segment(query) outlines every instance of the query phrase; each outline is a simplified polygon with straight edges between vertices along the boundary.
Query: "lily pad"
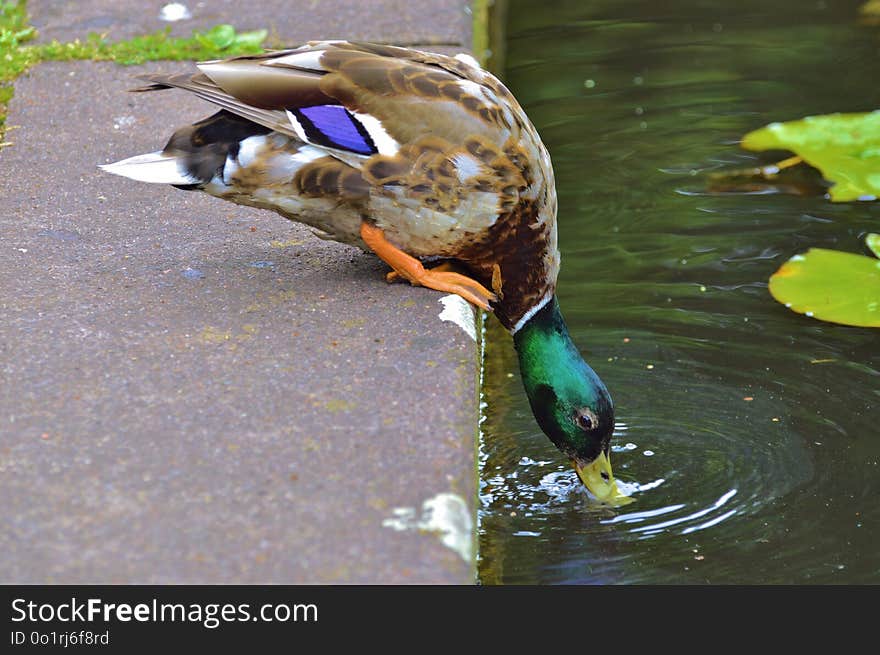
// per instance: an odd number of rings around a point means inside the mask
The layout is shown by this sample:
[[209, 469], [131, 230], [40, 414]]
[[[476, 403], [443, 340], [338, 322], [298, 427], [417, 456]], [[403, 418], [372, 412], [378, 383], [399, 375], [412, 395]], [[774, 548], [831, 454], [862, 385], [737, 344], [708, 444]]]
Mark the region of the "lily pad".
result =
[[[795, 312], [826, 321], [847, 325], [866, 327], [880, 327], [880, 259], [861, 255], [818, 248], [812, 248], [804, 254], [792, 257], [770, 278], [769, 289], [772, 296]], [[868, 246], [875, 255], [880, 257], [880, 234], [869, 234], [866, 240]]]
[[880, 196], [880, 110], [866, 113], [840, 113], [807, 117], [800, 120], [781, 123], [774, 123], [746, 134], [741, 143], [743, 148], [754, 151], [771, 150], [788, 150], [794, 152], [810, 165], [818, 169], [826, 180], [832, 183], [829, 193], [832, 201], [875, 200]]

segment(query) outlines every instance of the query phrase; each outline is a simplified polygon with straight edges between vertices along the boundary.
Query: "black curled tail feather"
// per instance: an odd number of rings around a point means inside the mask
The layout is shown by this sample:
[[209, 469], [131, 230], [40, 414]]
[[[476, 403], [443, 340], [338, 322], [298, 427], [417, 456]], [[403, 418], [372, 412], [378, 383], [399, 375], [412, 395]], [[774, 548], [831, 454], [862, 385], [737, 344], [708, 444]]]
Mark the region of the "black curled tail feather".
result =
[[221, 175], [228, 157], [237, 158], [241, 141], [250, 137], [270, 133], [270, 129], [225, 110], [221, 110], [215, 114], [192, 125], [177, 130], [163, 149], [163, 153], [177, 158], [182, 164], [187, 174], [198, 181], [191, 184], [172, 184], [177, 188], [185, 190], [198, 190], [216, 175]]

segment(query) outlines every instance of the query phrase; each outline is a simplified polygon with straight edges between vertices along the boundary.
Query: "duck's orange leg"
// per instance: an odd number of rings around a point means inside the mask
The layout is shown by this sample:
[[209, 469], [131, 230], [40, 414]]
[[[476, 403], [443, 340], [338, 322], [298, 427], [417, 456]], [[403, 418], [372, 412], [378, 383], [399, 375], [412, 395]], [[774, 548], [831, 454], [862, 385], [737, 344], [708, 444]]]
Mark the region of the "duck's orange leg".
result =
[[[451, 262], [443, 262], [429, 269], [433, 272], [461, 272]], [[402, 279], [404, 279], [397, 271], [393, 270], [386, 274], [386, 282], [392, 283]]]
[[387, 241], [382, 230], [364, 220], [361, 224], [360, 235], [369, 248], [381, 259], [394, 269], [397, 274], [416, 286], [423, 286], [436, 290], [456, 294], [475, 305], [487, 310], [492, 310], [489, 302], [497, 300], [496, 295], [471, 278], [461, 274], [444, 270], [425, 269], [419, 260], [405, 253]]

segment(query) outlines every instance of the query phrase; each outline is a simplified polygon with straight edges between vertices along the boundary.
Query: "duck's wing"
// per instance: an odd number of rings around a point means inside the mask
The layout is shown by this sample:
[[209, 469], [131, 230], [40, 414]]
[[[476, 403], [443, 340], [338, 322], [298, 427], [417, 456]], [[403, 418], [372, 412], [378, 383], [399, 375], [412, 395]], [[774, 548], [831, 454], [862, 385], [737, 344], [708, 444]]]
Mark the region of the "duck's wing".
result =
[[[297, 49], [198, 63], [198, 74], [169, 75], [155, 74], [141, 77], [150, 84], [137, 90], [150, 90], [174, 87], [184, 89], [229, 111], [268, 128], [298, 138], [313, 145], [364, 156], [396, 153], [401, 145], [410, 144], [426, 136], [435, 136], [460, 145], [467, 136], [476, 136], [502, 147], [517, 124], [502, 85], [466, 60], [390, 46], [334, 41], [311, 43]], [[485, 80], [497, 83], [494, 89]]]
[[[498, 314], [510, 326], [534, 303], [528, 294], [546, 297], [558, 271], [552, 167], [546, 149], [522, 109], [503, 84], [466, 57], [452, 57], [392, 46], [340, 41], [322, 41], [287, 50], [199, 63], [197, 74], [145, 76], [147, 90], [175, 87], [191, 92], [228, 112], [176, 132], [165, 150], [104, 167], [108, 171], [147, 181], [169, 182], [245, 202], [245, 193], [260, 193], [259, 204], [298, 219], [302, 205], [316, 201], [332, 215], [318, 227], [352, 243], [357, 229], [337, 217], [345, 207], [358, 221], [367, 216], [398, 249], [417, 257], [437, 256], [462, 260], [485, 286], [503, 280], [506, 296]], [[249, 138], [236, 142], [250, 128], [279, 132], [290, 139]], [[247, 177], [247, 190], [237, 183], [241, 176]], [[222, 141], [216, 149], [210, 139]], [[262, 197], [273, 192], [272, 202]]]
[[507, 90], [493, 77], [468, 60], [392, 46], [349, 42], [312, 42], [299, 48], [196, 64], [200, 72], [192, 75], [147, 75], [147, 90], [175, 87], [187, 90], [233, 114], [322, 150], [327, 156], [302, 168], [296, 179], [303, 195], [331, 197], [340, 195], [338, 180], [357, 171], [370, 198], [370, 215], [380, 223], [406, 209], [406, 224], [388, 225], [408, 234], [407, 244], [415, 252], [452, 256], [457, 247], [452, 243], [487, 229], [499, 215], [511, 210], [530, 186], [528, 180], [544, 179], [540, 174], [527, 175], [535, 153], [523, 148], [523, 134], [533, 128]]

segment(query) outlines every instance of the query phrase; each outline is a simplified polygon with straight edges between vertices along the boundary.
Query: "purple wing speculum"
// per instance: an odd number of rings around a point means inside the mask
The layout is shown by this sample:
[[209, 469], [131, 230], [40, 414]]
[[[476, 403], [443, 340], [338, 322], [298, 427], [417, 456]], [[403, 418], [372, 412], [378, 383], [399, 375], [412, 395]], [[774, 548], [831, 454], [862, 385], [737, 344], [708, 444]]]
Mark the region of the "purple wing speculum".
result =
[[298, 108], [289, 111], [299, 122], [307, 139], [312, 143], [365, 155], [376, 154], [378, 150], [370, 135], [362, 123], [344, 107], [339, 105], [316, 105], [309, 107]]

